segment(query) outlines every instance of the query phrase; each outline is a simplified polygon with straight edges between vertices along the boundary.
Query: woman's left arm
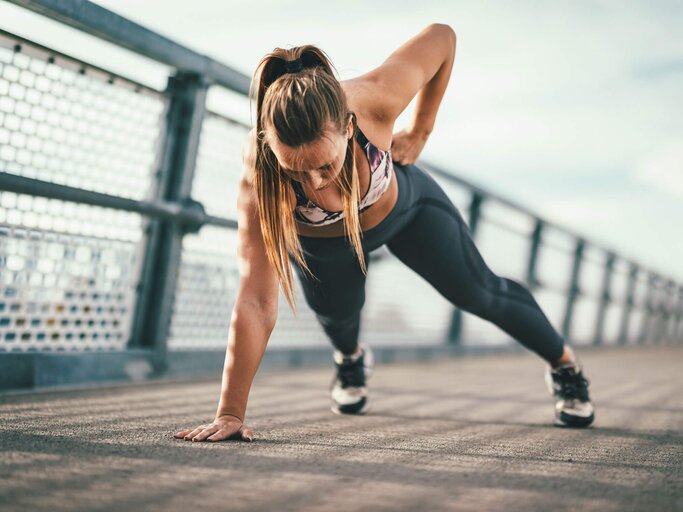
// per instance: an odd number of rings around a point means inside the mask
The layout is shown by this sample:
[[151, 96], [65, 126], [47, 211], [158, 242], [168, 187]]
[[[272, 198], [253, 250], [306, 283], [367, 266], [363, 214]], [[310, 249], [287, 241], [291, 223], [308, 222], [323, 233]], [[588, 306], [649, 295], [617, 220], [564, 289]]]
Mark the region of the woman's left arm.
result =
[[396, 134], [392, 143], [392, 152], [395, 160], [404, 164], [413, 163], [417, 158], [434, 126], [438, 109], [449, 81], [454, 62], [456, 47], [456, 33], [449, 25], [436, 23], [428, 26], [393, 52], [384, 63], [363, 77], [371, 82], [377, 94], [374, 98], [373, 109], [377, 116], [385, 123], [393, 124], [417, 94], [415, 113], [409, 128]]

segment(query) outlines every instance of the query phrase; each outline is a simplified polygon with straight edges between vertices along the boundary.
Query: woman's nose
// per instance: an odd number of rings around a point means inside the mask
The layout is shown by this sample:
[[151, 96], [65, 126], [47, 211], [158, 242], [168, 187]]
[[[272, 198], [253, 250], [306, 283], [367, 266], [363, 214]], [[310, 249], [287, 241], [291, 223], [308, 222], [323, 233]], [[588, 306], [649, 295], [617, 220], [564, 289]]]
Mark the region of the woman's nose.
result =
[[312, 187], [317, 188], [323, 185], [324, 185], [325, 182], [322, 176], [323, 175], [316, 175], [311, 173], [308, 177], [309, 183]]

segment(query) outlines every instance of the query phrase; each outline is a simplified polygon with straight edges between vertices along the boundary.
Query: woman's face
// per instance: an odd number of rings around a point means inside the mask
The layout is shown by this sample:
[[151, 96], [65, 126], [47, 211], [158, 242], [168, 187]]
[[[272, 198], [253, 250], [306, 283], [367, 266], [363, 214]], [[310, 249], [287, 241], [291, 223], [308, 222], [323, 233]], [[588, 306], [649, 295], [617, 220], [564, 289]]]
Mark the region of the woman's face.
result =
[[350, 118], [345, 134], [340, 134], [334, 126], [329, 122], [322, 136], [317, 140], [297, 148], [291, 148], [275, 140], [270, 145], [271, 149], [280, 163], [282, 171], [293, 179], [307, 185], [316, 190], [323, 190], [328, 187], [341, 172], [350, 138], [353, 133], [353, 125]]

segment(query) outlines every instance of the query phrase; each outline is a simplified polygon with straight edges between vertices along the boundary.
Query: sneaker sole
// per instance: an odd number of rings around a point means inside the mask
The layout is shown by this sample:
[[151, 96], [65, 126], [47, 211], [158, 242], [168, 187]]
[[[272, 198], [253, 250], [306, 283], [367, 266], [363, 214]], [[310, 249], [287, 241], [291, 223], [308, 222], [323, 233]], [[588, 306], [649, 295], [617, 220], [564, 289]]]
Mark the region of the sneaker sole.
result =
[[334, 404], [331, 407], [331, 411], [336, 414], [341, 415], [362, 415], [367, 413], [370, 409], [370, 404], [366, 397], [357, 403], [353, 404], [342, 405]]
[[569, 415], [561, 411], [559, 417], [556, 417], [554, 424], [557, 426], [561, 427], [584, 428], [589, 426], [593, 423], [594, 419], [594, 415], [587, 417], [580, 417]]

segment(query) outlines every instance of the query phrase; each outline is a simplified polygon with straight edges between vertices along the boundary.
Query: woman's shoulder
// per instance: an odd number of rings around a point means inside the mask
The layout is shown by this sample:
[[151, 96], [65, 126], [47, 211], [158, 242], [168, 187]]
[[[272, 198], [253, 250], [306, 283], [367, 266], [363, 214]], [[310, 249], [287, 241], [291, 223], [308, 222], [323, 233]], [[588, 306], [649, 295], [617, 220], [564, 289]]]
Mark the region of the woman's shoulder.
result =
[[366, 138], [375, 146], [383, 151], [387, 151], [391, 148], [391, 144], [393, 133], [393, 120], [389, 120], [382, 117], [374, 107], [377, 103], [377, 97], [381, 92], [376, 89], [373, 84], [366, 80], [362, 76], [353, 79], [340, 81], [342, 88], [345, 92], [349, 109], [355, 113], [359, 125]]

